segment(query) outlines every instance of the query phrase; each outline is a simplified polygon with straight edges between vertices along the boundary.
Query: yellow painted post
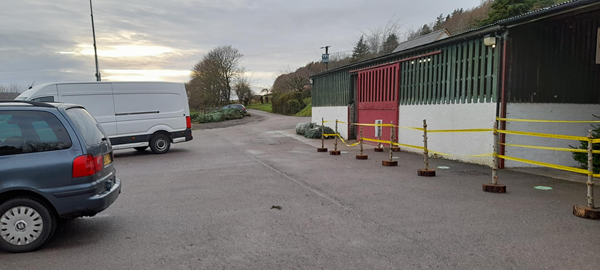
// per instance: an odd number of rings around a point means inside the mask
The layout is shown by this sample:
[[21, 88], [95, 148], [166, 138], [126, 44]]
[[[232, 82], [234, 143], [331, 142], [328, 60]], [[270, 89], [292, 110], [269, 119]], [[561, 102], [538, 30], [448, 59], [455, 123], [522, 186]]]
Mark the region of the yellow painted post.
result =
[[321, 148], [317, 148], [317, 152], [327, 152], [327, 148], [324, 147], [324, 120], [322, 117], [321, 134], [321, 139], [322, 143]]

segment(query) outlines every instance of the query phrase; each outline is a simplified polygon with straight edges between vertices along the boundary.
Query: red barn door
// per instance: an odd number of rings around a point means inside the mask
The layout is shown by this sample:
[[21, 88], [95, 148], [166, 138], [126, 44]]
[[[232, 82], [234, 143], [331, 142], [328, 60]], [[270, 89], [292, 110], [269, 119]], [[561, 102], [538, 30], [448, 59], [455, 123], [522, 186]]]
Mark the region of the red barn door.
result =
[[[392, 122], [397, 126], [399, 117], [398, 94], [400, 68], [400, 64], [397, 63], [375, 68], [358, 71], [357, 84], [357, 95], [358, 113], [357, 122], [374, 124], [379, 120], [386, 125]], [[366, 138], [376, 138], [376, 127], [363, 126], [363, 136]], [[390, 140], [390, 127], [383, 127], [381, 136], [382, 140]]]

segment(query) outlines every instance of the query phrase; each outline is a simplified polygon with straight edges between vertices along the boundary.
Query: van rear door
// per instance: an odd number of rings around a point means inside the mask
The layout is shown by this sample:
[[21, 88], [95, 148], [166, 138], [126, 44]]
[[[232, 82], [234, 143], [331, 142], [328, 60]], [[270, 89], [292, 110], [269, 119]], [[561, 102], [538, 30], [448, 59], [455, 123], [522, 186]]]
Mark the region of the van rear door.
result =
[[112, 87], [110, 83], [79, 83], [77, 84], [58, 84], [59, 101], [63, 103], [70, 103], [82, 105], [96, 120], [102, 127], [109, 138], [118, 136]]

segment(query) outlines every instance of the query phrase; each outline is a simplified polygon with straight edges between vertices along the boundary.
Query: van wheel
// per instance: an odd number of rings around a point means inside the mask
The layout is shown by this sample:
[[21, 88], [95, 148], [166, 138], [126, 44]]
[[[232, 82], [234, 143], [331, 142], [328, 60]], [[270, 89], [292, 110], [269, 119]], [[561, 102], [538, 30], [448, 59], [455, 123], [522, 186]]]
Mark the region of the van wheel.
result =
[[150, 142], [150, 147], [153, 153], [158, 154], [163, 154], [169, 151], [170, 147], [170, 141], [169, 137], [163, 134], [158, 134], [154, 136], [153, 136]]
[[54, 218], [49, 209], [41, 203], [31, 198], [23, 197], [19, 197], [7, 201], [0, 206], [0, 248], [9, 252], [17, 253], [24, 252], [29, 252], [38, 248], [48, 240], [56, 227], [56, 218]]
[[137, 151], [141, 152], [145, 151], [148, 147], [147, 146], [145, 147], [135, 147], [134, 149]]

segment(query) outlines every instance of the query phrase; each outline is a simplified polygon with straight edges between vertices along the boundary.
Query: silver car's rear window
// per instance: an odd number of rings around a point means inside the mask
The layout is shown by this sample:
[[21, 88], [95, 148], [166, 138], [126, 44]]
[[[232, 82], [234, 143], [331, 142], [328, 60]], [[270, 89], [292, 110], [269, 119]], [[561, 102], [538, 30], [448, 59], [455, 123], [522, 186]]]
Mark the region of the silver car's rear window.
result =
[[93, 117], [85, 109], [81, 108], [71, 108], [66, 111], [69, 117], [75, 124], [77, 128], [82, 134], [84, 140], [88, 146], [93, 146], [102, 143], [102, 139], [105, 137], [99, 125]]

